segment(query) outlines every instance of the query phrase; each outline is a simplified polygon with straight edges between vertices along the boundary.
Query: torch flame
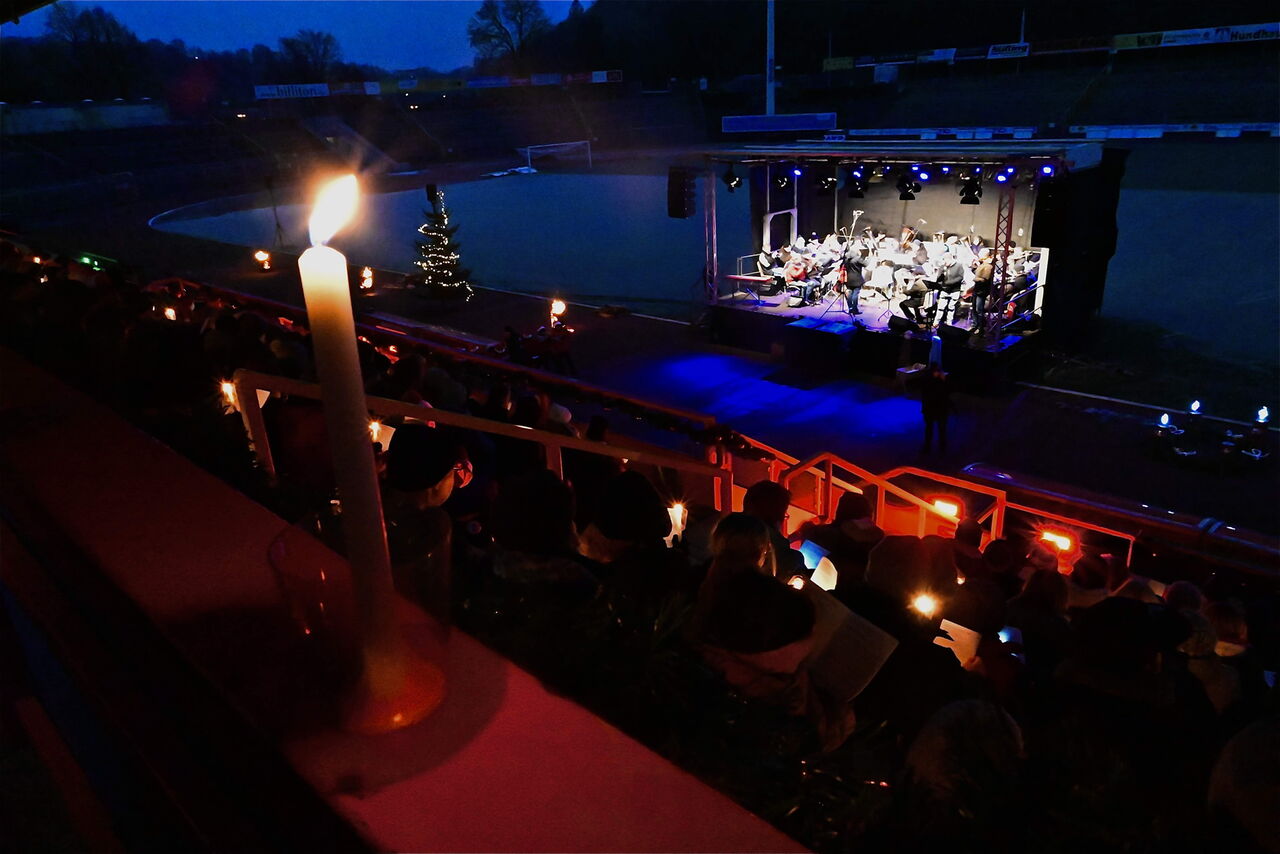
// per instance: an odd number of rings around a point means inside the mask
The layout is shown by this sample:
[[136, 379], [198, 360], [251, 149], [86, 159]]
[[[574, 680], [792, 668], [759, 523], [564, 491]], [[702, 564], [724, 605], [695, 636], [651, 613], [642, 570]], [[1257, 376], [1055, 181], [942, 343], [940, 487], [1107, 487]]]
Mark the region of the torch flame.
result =
[[322, 187], [317, 196], [309, 222], [310, 239], [313, 246], [325, 245], [354, 216], [359, 198], [358, 183], [354, 175], [345, 175], [331, 181]]
[[558, 299], [552, 300], [550, 312], [553, 317], [558, 317], [564, 314], [567, 309], [567, 304], [563, 301]]

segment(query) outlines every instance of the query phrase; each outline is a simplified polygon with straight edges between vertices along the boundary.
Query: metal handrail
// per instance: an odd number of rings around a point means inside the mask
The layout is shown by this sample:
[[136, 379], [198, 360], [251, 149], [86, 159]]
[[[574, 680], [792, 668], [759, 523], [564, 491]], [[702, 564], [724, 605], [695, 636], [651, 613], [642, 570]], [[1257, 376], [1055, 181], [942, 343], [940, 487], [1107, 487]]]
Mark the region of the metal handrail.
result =
[[[385, 398], [369, 396], [365, 399], [370, 412], [386, 417], [401, 417], [447, 425], [492, 435], [535, 442], [544, 448], [548, 468], [559, 476], [563, 475], [562, 451], [568, 449], [679, 470], [712, 478], [718, 509], [732, 508], [732, 456], [721, 449], [718, 465], [671, 453], [632, 448], [622, 448], [604, 443], [482, 418]], [[238, 408], [258, 463], [271, 481], [276, 479], [276, 467], [257, 394], [259, 390], [317, 400], [322, 398], [319, 384], [241, 369], [232, 378]]]
[[952, 476], [929, 471], [912, 466], [899, 466], [880, 475], [887, 480], [903, 475], [912, 475], [956, 488], [988, 496], [994, 499], [993, 504], [975, 520], [981, 523], [991, 516], [991, 525], [990, 532], [993, 539], [1002, 538], [1005, 512], [1008, 506], [1007, 493], [1003, 490], [985, 484], [977, 483]]
[[799, 474], [811, 471], [821, 465], [822, 482], [815, 486], [815, 493], [818, 498], [816, 516], [824, 522], [829, 521], [832, 515], [832, 500], [834, 488], [833, 467], [838, 466], [857, 475], [865, 481], [878, 487], [875, 519], [883, 518], [886, 494], [892, 494], [916, 507], [918, 516], [917, 536], [924, 536], [926, 519], [931, 514], [948, 523], [954, 523], [958, 520], [884, 478], [858, 466], [831, 452], [823, 452], [786, 469], [778, 480], [785, 488]]

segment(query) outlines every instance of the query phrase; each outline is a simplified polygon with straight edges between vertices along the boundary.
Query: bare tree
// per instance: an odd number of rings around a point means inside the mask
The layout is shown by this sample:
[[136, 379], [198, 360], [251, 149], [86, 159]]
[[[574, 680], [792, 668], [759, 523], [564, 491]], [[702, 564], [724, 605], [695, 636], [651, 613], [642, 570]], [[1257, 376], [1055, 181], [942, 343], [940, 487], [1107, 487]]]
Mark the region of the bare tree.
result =
[[332, 70], [341, 62], [341, 49], [335, 37], [329, 33], [305, 29], [301, 29], [292, 37], [286, 37], [279, 40], [281, 56], [290, 73], [299, 78], [296, 82], [325, 81]]
[[468, 34], [470, 42], [482, 59], [509, 59], [518, 68], [522, 65], [526, 47], [531, 40], [551, 29], [550, 21], [539, 0], [484, 0], [480, 8], [473, 16], [468, 25]]
[[70, 58], [91, 91], [98, 95], [115, 94], [129, 98], [136, 83], [139, 39], [112, 14], [98, 7], [83, 9], [72, 3], [54, 3], [46, 19], [46, 27], [51, 38], [70, 47]]

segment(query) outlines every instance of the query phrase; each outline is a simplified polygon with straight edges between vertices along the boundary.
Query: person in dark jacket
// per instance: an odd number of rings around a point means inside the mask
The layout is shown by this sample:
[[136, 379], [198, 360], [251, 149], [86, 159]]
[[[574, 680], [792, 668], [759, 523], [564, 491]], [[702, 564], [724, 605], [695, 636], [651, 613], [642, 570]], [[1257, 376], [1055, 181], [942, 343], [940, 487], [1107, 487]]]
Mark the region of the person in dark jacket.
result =
[[937, 362], [931, 364], [928, 372], [921, 381], [920, 388], [921, 404], [925, 430], [922, 454], [931, 453], [935, 428], [937, 432], [939, 452], [945, 454], [947, 450], [947, 418], [952, 408], [950, 393], [950, 379]]

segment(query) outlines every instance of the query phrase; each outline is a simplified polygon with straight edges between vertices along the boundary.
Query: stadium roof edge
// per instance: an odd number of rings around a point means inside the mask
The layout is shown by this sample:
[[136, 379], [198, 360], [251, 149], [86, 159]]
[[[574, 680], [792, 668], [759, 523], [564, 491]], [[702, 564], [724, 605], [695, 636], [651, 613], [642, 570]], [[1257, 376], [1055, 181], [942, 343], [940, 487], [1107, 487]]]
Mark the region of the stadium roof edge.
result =
[[1008, 161], [1041, 159], [1061, 162], [1076, 170], [1091, 168], [1101, 161], [1103, 144], [1075, 139], [1056, 140], [918, 140], [894, 141], [871, 140], [815, 141], [731, 145], [706, 149], [701, 153], [709, 160], [726, 162], [744, 162], [752, 160], [772, 160], [913, 161], [951, 160], [978, 163], [1003, 163]]

